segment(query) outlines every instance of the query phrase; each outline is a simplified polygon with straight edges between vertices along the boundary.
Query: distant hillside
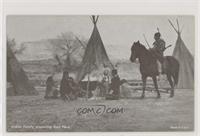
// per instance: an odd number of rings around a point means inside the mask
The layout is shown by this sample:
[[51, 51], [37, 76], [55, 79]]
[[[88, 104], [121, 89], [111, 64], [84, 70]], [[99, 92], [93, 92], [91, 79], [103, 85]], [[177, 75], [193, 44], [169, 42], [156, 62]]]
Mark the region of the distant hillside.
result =
[[[57, 62], [55, 59], [49, 59], [47, 60], [39, 60], [25, 61], [21, 61], [22, 64], [24, 69], [28, 74], [29, 76], [37, 78], [38, 76], [43, 79], [40, 80], [42, 80], [46, 79], [46, 76], [44, 75], [47, 75], [51, 74], [54, 70], [54, 66], [59, 64]], [[118, 68], [118, 72], [121, 79], [132, 80], [140, 80], [141, 78], [141, 76], [139, 70], [139, 64], [133, 63], [129, 62], [131, 61], [123, 60], [121, 60], [117, 62], [112, 62], [113, 64], [117, 64], [116, 67], [117, 70]], [[44, 78], [42, 78], [42, 76], [43, 74], [44, 76]]]
[[[55, 65], [58, 65], [58, 61], [55, 58], [55, 54], [57, 54], [62, 57], [63, 51], [61, 50], [57, 50], [57, 47], [62, 46], [60, 45], [65, 44], [63, 40], [59, 39], [47, 39], [45, 40], [36, 41], [28, 42], [24, 42], [25, 47], [26, 47], [22, 54], [18, 54], [17, 56], [20, 61], [23, 65], [25, 70], [30, 73], [39, 73], [37, 74], [43, 73], [47, 73], [47, 74], [52, 72]], [[115, 65], [118, 70], [120, 77], [129, 80], [136, 79], [140, 79], [139, 66], [138, 64], [132, 63], [129, 60], [129, 58], [124, 58], [122, 54], [120, 54], [118, 50], [114, 49], [114, 46], [110, 45], [111, 46], [106, 46], [108, 56], [110, 57], [111, 62]], [[81, 64], [82, 58], [84, 54], [84, 50], [81, 48], [77, 48], [73, 54], [72, 53], [71, 58], [72, 66], [78, 66]], [[81, 43], [75, 43], [76, 47], [81, 45], [77, 45]]]
[[[21, 54], [16, 54], [17, 58], [21, 61], [28, 61], [39, 60], [43, 60], [54, 59], [56, 53], [57, 54], [61, 56], [63, 55], [64, 50], [59, 51], [56, 49], [66, 43], [61, 39], [42, 39], [44, 40], [34, 41], [24, 42], [22, 43], [25, 48]], [[111, 45], [105, 45], [106, 50], [109, 57], [111, 61], [117, 62], [119, 60], [129, 59], [128, 58], [123, 56], [125, 55], [120, 51], [122, 50], [115, 48], [119, 46]], [[81, 47], [79, 42], [77, 42], [76, 41], [75, 46], [80, 46], [80, 48], [77, 48], [73, 54], [72, 55], [72, 61], [82, 62], [81, 61], [84, 54], [84, 50]]]
[[[55, 55], [55, 54], [59, 54], [57, 55], [62, 56], [65, 50], [62, 50], [58, 51], [59, 45], [60, 47], [63, 46], [65, 44], [64, 40], [60, 39], [43, 39], [45, 40], [36, 41], [24, 42], [22, 43], [25, 48], [21, 54], [17, 54], [17, 58], [22, 61], [28, 61], [39, 60], [43, 60], [54, 59]], [[76, 59], [80, 60], [80, 58], [83, 53], [83, 51], [81, 49], [80, 43], [77, 42], [75, 45], [76, 46], [80, 46], [80, 48], [77, 48], [75, 52], [71, 55], [74, 56], [75, 54], [76, 58]], [[78, 59], [77, 57], [78, 55]]]
[[21, 53], [23, 54], [17, 54], [17, 58], [22, 61], [27, 61], [38, 60], [51, 59], [53, 58], [53, 54], [51, 50], [53, 47], [53, 45], [47, 40], [43, 40], [39, 41], [34, 41], [21, 43], [25, 46], [25, 50]]

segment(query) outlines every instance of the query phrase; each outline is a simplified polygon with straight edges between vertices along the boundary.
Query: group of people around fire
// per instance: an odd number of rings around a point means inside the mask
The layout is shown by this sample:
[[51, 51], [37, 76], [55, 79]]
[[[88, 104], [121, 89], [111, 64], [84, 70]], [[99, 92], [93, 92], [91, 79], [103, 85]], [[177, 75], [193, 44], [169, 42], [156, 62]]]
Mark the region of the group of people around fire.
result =
[[[53, 74], [47, 78], [46, 85], [46, 90], [44, 98], [47, 99], [54, 99], [59, 98], [59, 97], [65, 101], [68, 100], [73, 100], [77, 98], [77, 97], [85, 94], [86, 96], [86, 90], [83, 90], [80, 85], [76, 83], [72, 77], [70, 77], [68, 72], [64, 70], [62, 79], [60, 83], [60, 88], [58, 89], [53, 78], [54, 76], [54, 74]], [[105, 97], [108, 99], [119, 99], [120, 88], [120, 84], [121, 82], [118, 74], [116, 69], [113, 69], [112, 71], [111, 82], [110, 80], [109, 71], [105, 70], [103, 73], [102, 79], [101, 82], [98, 83], [96, 89], [100, 89], [99, 96], [104, 97]], [[94, 89], [93, 91], [95, 91]]]
[[[75, 83], [73, 78], [69, 76], [69, 72], [64, 70], [62, 79], [60, 83], [60, 88], [58, 89], [55, 84], [55, 82], [53, 78], [54, 77], [54, 73], [46, 79], [46, 90], [44, 98], [48, 99], [51, 98], [55, 99], [60, 97], [61, 99], [66, 100], [73, 100], [77, 98], [78, 96], [83, 95], [87, 95], [85, 90], [82, 89], [81, 86], [76, 83]], [[109, 70], [104, 70], [104, 72], [102, 74], [102, 78], [100, 82], [101, 83], [98, 83], [96, 88], [99, 89], [100, 93], [99, 94], [107, 99], [111, 100], [115, 100], [120, 98], [120, 88], [121, 82], [117, 69], [113, 69], [111, 72], [111, 76], [110, 77]], [[164, 74], [164, 65], [162, 60], [163, 58], [163, 53], [166, 48], [165, 46], [165, 42], [162, 38], [161, 40], [161, 36], [160, 32], [158, 32], [154, 34], [154, 38], [155, 40], [153, 44], [153, 48], [150, 48], [150, 51], [151, 49], [153, 55], [156, 57], [158, 65], [159, 73], [160, 74]], [[93, 95], [95, 95], [94, 92]]]

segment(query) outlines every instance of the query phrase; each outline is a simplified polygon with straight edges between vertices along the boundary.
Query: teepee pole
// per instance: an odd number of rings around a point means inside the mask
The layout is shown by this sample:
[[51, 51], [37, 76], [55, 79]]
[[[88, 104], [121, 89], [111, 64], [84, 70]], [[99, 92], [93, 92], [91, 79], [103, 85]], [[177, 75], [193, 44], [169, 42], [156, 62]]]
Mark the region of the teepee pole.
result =
[[178, 33], [178, 31], [174, 26], [172, 22], [168, 19], [168, 20], [170, 24], [177, 33]]
[[93, 18], [94, 17], [90, 16], [91, 21], [93, 22]]
[[95, 22], [97, 23], [99, 16], [99, 14], [96, 18]]
[[182, 25], [182, 27], [180, 31], [181, 34], [184, 27], [184, 25]]
[[179, 33], [180, 31], [180, 29], [178, 19], [176, 19], [178, 30]]
[[92, 20], [93, 24], [96, 24], [95, 15], [92, 15]]

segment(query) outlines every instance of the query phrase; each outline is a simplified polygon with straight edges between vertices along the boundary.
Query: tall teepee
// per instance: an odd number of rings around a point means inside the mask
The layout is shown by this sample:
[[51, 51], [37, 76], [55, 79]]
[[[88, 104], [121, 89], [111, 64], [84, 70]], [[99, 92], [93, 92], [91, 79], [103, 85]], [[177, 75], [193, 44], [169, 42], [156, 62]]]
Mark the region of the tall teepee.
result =
[[112, 69], [113, 69], [113, 65], [112, 65], [110, 60], [109, 59], [105, 49], [100, 35], [98, 30], [97, 25], [98, 17], [100, 16], [94, 17], [96, 16], [92, 16], [91, 19], [94, 25], [93, 31], [91, 35], [86, 48], [85, 51], [80, 70], [78, 73], [76, 80], [78, 82], [82, 80], [86, 77], [86, 79], [87, 81], [89, 77], [91, 81], [93, 77], [97, 76], [101, 73], [102, 75], [102, 69], [106, 67]]
[[[7, 81], [11, 83], [12, 85], [12, 95], [37, 95], [38, 93], [35, 89], [31, 84], [21, 65], [18, 61], [13, 52], [7, 40]], [[10, 93], [6, 93], [9, 95], [10, 95]]]
[[180, 29], [178, 19], [177, 22], [177, 28], [175, 28], [175, 27], [171, 21], [169, 19], [169, 22], [173, 28], [176, 32], [178, 36], [177, 40], [176, 41], [176, 45], [173, 52], [173, 56], [178, 60], [180, 64], [179, 75], [179, 80], [177, 86], [177, 88], [184, 89], [193, 89], [194, 87], [194, 59], [193, 57], [187, 48], [184, 42], [181, 37], [181, 31]]

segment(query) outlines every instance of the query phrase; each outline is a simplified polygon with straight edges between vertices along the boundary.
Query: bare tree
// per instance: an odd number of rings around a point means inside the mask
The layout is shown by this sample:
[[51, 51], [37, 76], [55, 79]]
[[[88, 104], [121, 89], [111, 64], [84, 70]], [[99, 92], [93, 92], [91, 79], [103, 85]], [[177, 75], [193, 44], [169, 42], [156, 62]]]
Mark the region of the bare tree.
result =
[[[56, 47], [53, 49], [55, 53], [55, 58], [58, 62], [58, 64], [64, 68], [65, 67], [66, 69], [70, 69], [72, 66], [72, 62], [71, 62], [73, 58], [72, 59], [72, 55], [75, 51], [79, 51], [81, 49], [85, 50], [86, 46], [86, 42], [88, 42], [82, 37], [80, 38], [71, 32], [65, 32], [67, 33], [61, 33], [58, 37], [58, 41], [59, 39], [60, 43], [54, 46]], [[79, 57], [83, 57], [83, 55], [82, 55]], [[78, 54], [80, 55], [82, 53]], [[57, 55], [60, 54], [62, 55]]]

